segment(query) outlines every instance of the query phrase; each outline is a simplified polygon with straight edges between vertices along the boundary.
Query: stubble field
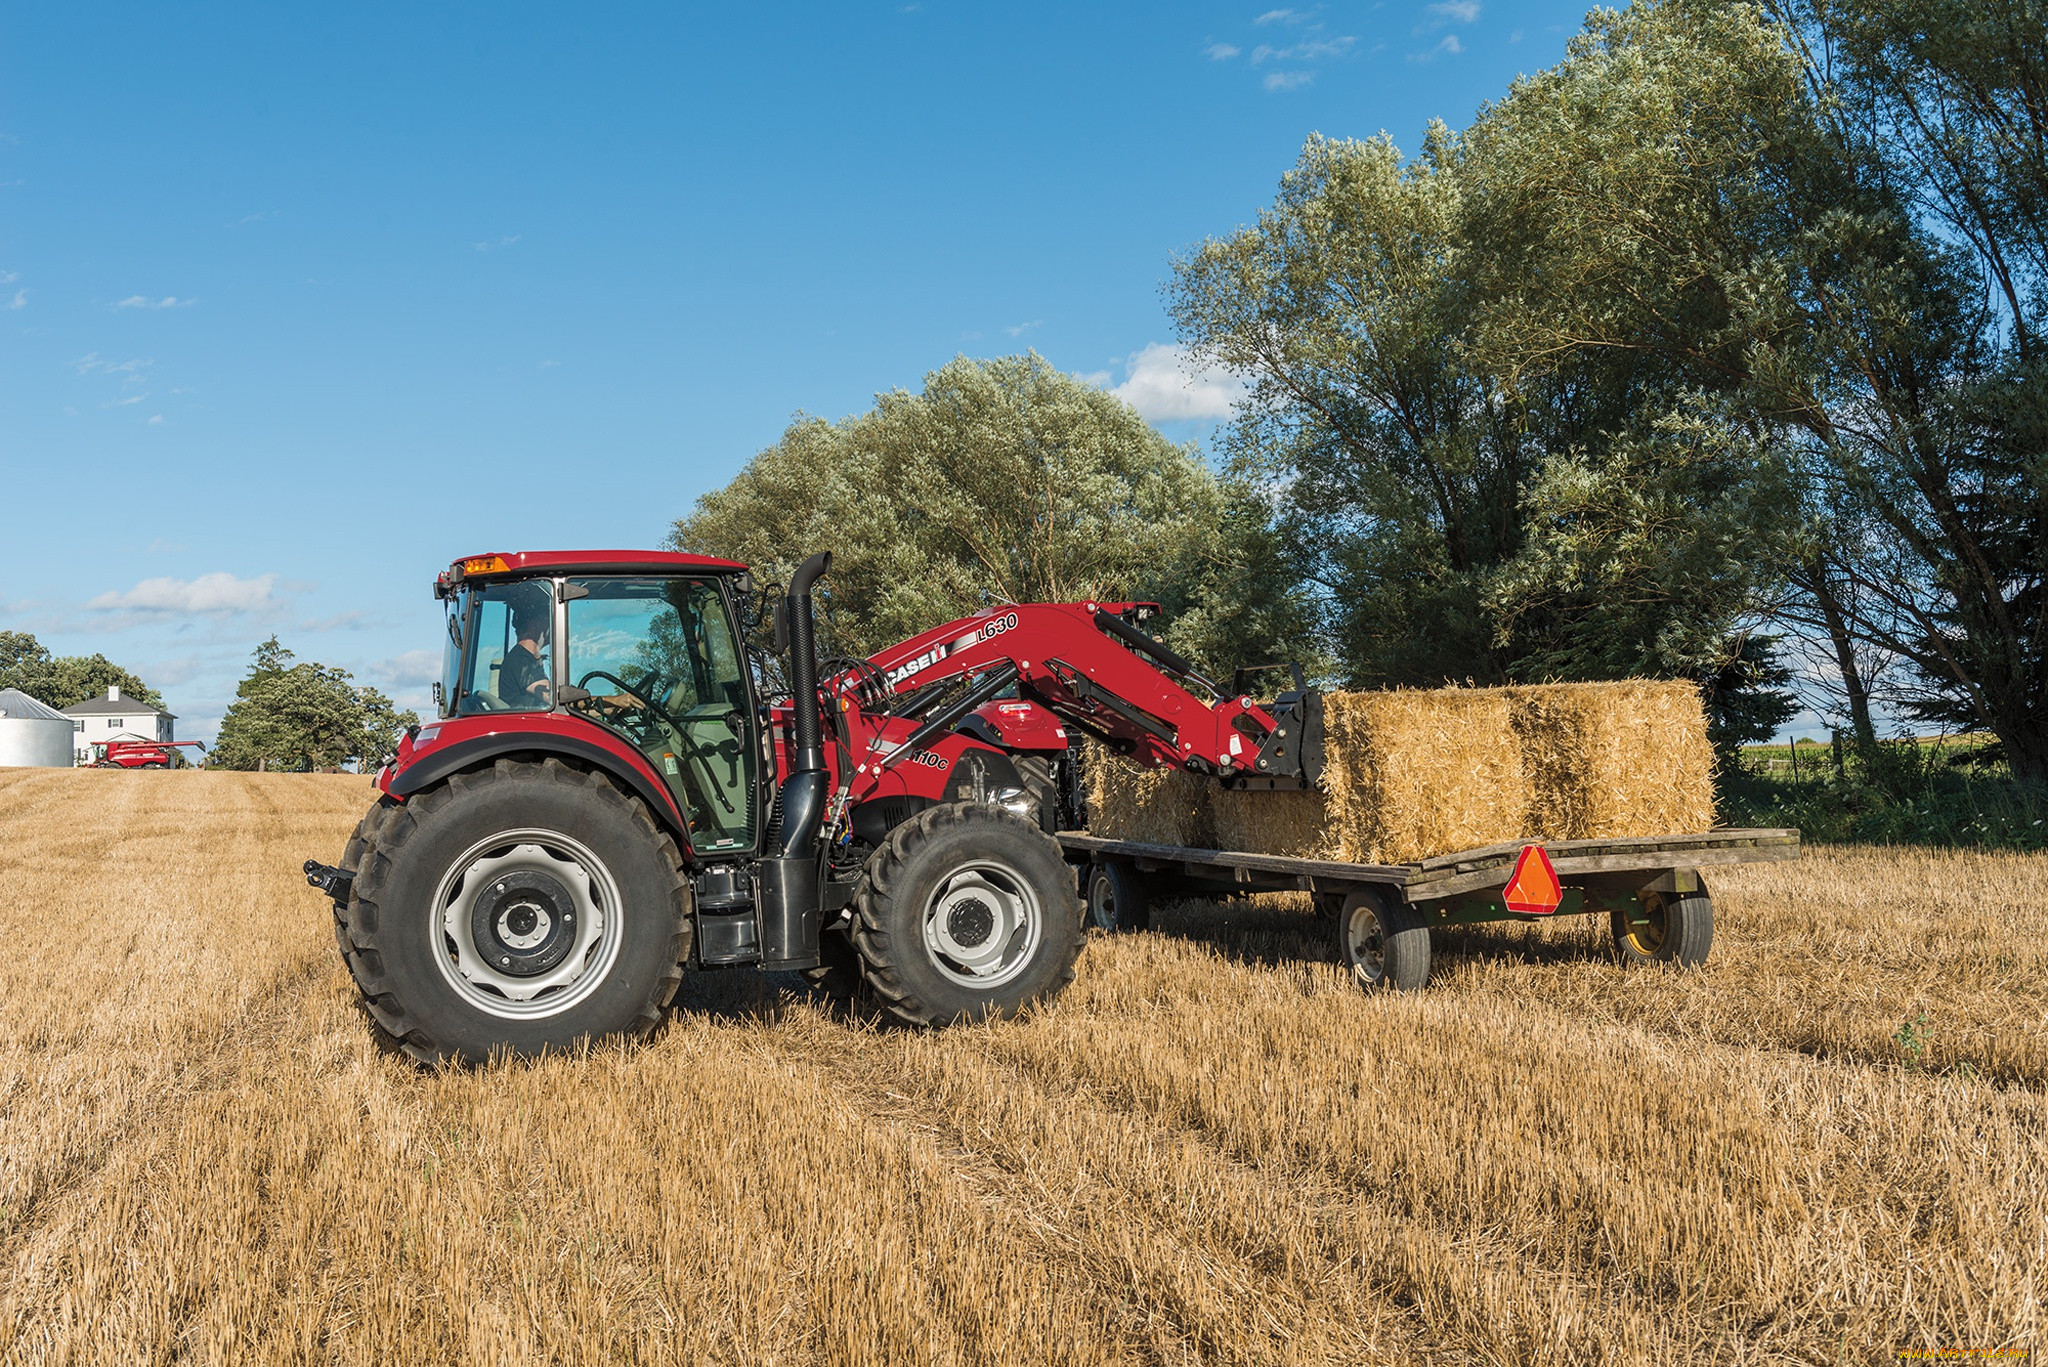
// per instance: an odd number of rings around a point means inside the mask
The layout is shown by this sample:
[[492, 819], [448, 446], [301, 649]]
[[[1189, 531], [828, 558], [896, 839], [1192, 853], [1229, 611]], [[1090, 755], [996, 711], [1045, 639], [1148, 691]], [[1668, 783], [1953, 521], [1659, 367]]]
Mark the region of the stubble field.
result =
[[1184, 908], [1144, 935], [1090, 941], [1074, 988], [1030, 1021], [929, 1033], [880, 1028], [749, 973], [690, 978], [674, 1022], [650, 1045], [469, 1073], [425, 1074], [375, 1049], [333, 948], [328, 908], [296, 873], [303, 857], [333, 858], [371, 794], [362, 778], [0, 770], [0, 1244], [0, 1362], [659, 1362], [814, 1363], [1892, 1362], [1900, 1350], [2037, 1346], [2048, 1252], [2048, 858], [1850, 849], [1719, 875], [1714, 959], [1692, 974], [1620, 972], [1590, 921], [1442, 937], [1435, 984], [1413, 998], [1362, 997], [1328, 964], [1323, 924], [1283, 905]]

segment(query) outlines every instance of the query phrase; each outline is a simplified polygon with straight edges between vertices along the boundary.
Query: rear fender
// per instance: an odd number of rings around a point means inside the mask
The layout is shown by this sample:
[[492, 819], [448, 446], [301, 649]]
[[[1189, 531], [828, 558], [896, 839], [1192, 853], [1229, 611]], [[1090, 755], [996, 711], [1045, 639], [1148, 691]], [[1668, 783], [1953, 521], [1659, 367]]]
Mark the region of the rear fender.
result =
[[[542, 729], [493, 729], [483, 733], [446, 739], [400, 760], [401, 766], [377, 785], [392, 797], [403, 800], [459, 772], [481, 766], [507, 754], [551, 755], [604, 773], [641, 798], [658, 821], [677, 839], [686, 863], [695, 860], [687, 823], [662, 781], [642, 755], [593, 726], [565, 727], [558, 723]], [[443, 723], [443, 729], [453, 731], [457, 725]]]

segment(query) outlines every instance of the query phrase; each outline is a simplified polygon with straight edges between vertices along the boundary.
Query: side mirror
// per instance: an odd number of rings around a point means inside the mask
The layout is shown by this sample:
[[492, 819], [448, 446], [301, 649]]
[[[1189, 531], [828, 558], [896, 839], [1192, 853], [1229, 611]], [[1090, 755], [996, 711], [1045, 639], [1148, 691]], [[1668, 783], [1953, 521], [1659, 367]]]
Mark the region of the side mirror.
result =
[[786, 598], [778, 597], [773, 604], [771, 614], [772, 645], [775, 652], [779, 654], [786, 654], [790, 648], [790, 626], [788, 615]]

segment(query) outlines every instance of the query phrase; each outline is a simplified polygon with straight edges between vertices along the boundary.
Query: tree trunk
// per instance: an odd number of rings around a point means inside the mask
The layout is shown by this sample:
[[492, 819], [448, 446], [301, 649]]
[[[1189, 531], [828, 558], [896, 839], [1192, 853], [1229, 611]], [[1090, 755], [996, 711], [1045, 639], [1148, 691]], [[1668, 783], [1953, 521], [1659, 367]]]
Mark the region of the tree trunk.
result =
[[1875, 751], [1877, 740], [1870, 708], [1868, 690], [1854, 652], [1854, 640], [1839, 602], [1834, 595], [1823, 566], [1817, 564], [1809, 568], [1810, 588], [1821, 611], [1837, 661], [1859, 755], [1867, 756]]

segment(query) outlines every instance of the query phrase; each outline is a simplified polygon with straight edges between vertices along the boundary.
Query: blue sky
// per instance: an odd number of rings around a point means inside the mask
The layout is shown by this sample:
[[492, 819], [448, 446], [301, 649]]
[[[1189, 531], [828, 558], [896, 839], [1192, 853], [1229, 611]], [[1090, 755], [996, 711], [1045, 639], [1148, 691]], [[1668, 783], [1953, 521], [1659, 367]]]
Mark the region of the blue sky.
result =
[[1308, 134], [1393, 137], [1412, 150], [1432, 116], [1460, 125], [1515, 77], [1558, 61], [1583, 5], [1462, 0], [1320, 5], [981, 6], [927, 1], [802, 7], [129, 5], [0, 7], [0, 626], [31, 630], [58, 653], [105, 652], [164, 690], [186, 736], [209, 740], [257, 641], [274, 631], [299, 657], [339, 665], [419, 706], [440, 652], [430, 579], [458, 553], [552, 546], [654, 545], [700, 493], [724, 483], [799, 410], [837, 418], [961, 354], [1039, 353], [1124, 392], [1177, 440], [1206, 434], [1225, 391], [1184, 382], [1158, 292], [1173, 252], [1255, 217]]

